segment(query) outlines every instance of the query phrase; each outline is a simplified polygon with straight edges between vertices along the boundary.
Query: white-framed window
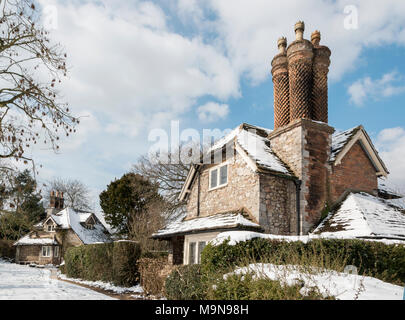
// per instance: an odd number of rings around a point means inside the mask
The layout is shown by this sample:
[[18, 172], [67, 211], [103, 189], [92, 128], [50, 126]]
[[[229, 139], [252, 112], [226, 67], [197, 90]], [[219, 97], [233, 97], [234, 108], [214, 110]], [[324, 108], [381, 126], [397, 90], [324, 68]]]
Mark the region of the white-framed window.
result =
[[50, 232], [54, 232], [54, 226], [52, 225], [48, 225], [47, 227], [47, 231]]
[[189, 265], [194, 264], [200, 264], [201, 260], [201, 254], [206, 245], [206, 242], [204, 241], [200, 241], [198, 242], [191, 242], [189, 243], [188, 254], [188, 263]]
[[52, 246], [42, 246], [42, 256], [45, 257], [51, 257], [52, 250]]
[[224, 164], [210, 169], [209, 174], [209, 190], [211, 190], [227, 185], [228, 181], [228, 164]]
[[59, 257], [59, 248], [60, 247], [56, 246], [54, 248], [54, 257]]

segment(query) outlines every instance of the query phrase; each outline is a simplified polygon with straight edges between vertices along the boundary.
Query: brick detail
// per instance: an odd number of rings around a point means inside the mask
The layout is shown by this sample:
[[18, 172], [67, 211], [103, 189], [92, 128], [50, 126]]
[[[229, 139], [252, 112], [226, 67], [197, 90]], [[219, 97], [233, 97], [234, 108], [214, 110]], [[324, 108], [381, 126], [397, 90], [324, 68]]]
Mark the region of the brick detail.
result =
[[335, 166], [332, 166], [332, 171], [330, 180], [331, 188], [331, 198], [332, 202], [337, 201], [342, 194], [348, 189], [368, 192], [371, 193], [376, 194], [378, 186], [378, 183], [375, 169], [359, 142], [356, 142], [353, 146], [342, 159], [341, 163]]
[[272, 62], [272, 73], [274, 92], [274, 129], [284, 126], [288, 124], [290, 120], [289, 93], [289, 86], [288, 65], [286, 53], [275, 56]]
[[290, 105], [290, 122], [296, 119], [306, 118], [307, 119], [312, 119], [312, 114], [311, 97], [313, 77], [312, 65], [313, 55], [313, 46], [311, 42], [307, 40], [298, 40], [291, 43], [287, 50], [289, 81], [289, 87], [290, 91], [289, 95]]
[[311, 96], [311, 102], [313, 109], [313, 119], [317, 121], [328, 123], [328, 77], [331, 51], [327, 47], [323, 46], [315, 46], [314, 49], [313, 76], [313, 84]]

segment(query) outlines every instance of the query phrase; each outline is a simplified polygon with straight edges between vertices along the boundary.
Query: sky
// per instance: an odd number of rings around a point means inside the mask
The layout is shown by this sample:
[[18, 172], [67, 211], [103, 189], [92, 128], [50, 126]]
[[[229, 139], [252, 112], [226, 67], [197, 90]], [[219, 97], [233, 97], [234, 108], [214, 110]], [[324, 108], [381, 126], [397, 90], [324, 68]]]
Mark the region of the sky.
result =
[[94, 206], [98, 204], [98, 195], [111, 181], [127, 172], [142, 154], [146, 154], [155, 143], [149, 138], [154, 129], [165, 130], [170, 135], [171, 121], [178, 121], [181, 130], [195, 129], [202, 135], [202, 129], [231, 129], [243, 122], [273, 129], [273, 88], [270, 70], [271, 60], [277, 52], [277, 39], [284, 35], [290, 43], [294, 38], [294, 23], [302, 19], [306, 27], [304, 38], [308, 39], [313, 30], [320, 30], [322, 35], [321, 44], [327, 45], [332, 52], [329, 80], [329, 124], [340, 131], [362, 124], [368, 132], [391, 173], [390, 181], [400, 188], [405, 188], [405, 76], [405, 1], [327, 0], [290, 1], [248, 0], [162, 0], [158, 1], [122, 0], [39, 0], [42, 6], [44, 23], [51, 32], [51, 38], [64, 46], [68, 54], [69, 73], [61, 88], [63, 99], [68, 102], [73, 114], [82, 118], [77, 134], [62, 141], [59, 154], [40, 148], [31, 151], [37, 163], [42, 164], [38, 179], [45, 181], [57, 177], [79, 179], [91, 188], [94, 198]]

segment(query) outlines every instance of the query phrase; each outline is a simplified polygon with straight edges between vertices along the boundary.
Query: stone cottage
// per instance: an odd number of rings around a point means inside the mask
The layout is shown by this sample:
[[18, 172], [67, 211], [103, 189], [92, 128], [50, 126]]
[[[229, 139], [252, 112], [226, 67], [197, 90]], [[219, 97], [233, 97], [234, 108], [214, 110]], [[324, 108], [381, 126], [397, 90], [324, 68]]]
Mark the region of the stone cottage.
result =
[[379, 192], [378, 179], [388, 176], [388, 171], [363, 126], [359, 126], [340, 133], [328, 124], [328, 76], [331, 52], [329, 48], [320, 44], [321, 34], [316, 30], [311, 37], [311, 41], [304, 39], [304, 22], [298, 22], [295, 26], [296, 39], [287, 47], [286, 37], [278, 40], [279, 53], [272, 60], [272, 75], [274, 86], [274, 131], [243, 123], [226, 136], [214, 144], [202, 161], [192, 166], [182, 189], [180, 199], [186, 203], [187, 215], [183, 220], [171, 223], [152, 236], [156, 239], [169, 240], [172, 245], [173, 264], [191, 264], [199, 262], [200, 254], [206, 243], [222, 231], [237, 230], [251, 230], [280, 235], [304, 235], [314, 230], [327, 210], [345, 199], [352, 192], [364, 192], [377, 197]]
[[33, 230], [13, 244], [16, 246], [16, 257], [15, 259], [17, 263], [26, 264], [32, 263], [41, 265], [50, 264], [59, 265], [62, 261], [64, 253], [68, 247], [111, 241], [110, 233], [99, 220], [94, 213], [80, 212], [68, 207], [64, 208], [63, 192], [51, 192], [50, 199], [50, 205], [47, 211], [47, 215], [46, 219], [35, 225]]

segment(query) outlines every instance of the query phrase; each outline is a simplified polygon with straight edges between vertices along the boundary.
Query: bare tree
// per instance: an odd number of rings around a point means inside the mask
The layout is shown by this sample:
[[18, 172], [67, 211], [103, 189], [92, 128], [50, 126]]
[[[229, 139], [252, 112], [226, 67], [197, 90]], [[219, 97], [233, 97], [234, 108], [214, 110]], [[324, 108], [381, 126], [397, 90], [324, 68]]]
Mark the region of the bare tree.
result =
[[78, 180], [70, 179], [56, 178], [46, 184], [46, 191], [44, 197], [45, 201], [49, 204], [50, 191], [58, 191], [63, 192], [64, 196], [64, 200], [65, 206], [70, 207], [76, 210], [83, 211], [91, 211], [94, 209], [90, 204], [90, 198], [91, 200], [90, 191], [85, 184]]
[[[139, 158], [137, 163], [133, 167], [133, 171], [149, 179], [150, 181], [159, 185], [159, 191], [166, 201], [166, 208], [167, 218], [175, 218], [185, 213], [184, 203], [178, 201], [181, 190], [189, 172], [191, 164], [182, 162], [181, 153], [192, 149], [196, 150], [196, 145], [181, 145], [175, 152], [167, 152], [164, 156], [144, 155]], [[192, 155], [187, 159], [192, 159], [191, 163], [198, 163], [200, 159], [200, 151], [196, 154]]]
[[56, 87], [61, 83], [61, 78], [67, 74], [66, 55], [59, 44], [51, 43], [48, 32], [40, 24], [40, 12], [33, 2], [28, 0], [0, 0], [0, 158], [20, 160], [26, 162], [33, 160], [24, 153], [33, 145], [41, 142], [56, 151], [60, 147], [56, 144], [62, 134], [68, 136], [75, 131], [75, 125], [80, 122], [71, 115], [66, 103], [59, 102], [60, 94]]

